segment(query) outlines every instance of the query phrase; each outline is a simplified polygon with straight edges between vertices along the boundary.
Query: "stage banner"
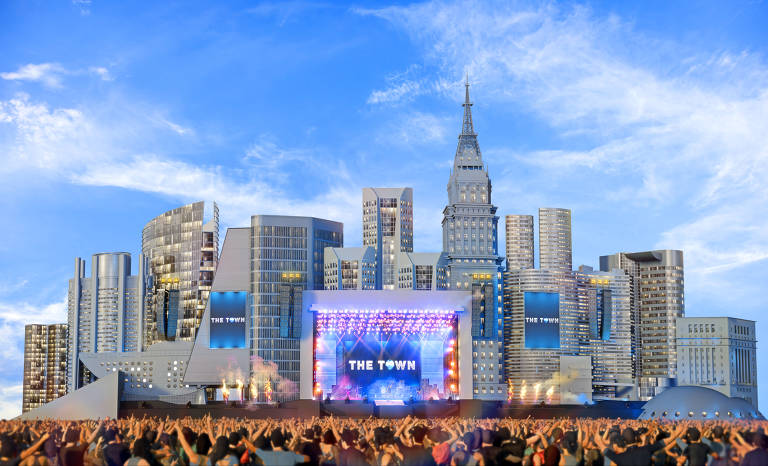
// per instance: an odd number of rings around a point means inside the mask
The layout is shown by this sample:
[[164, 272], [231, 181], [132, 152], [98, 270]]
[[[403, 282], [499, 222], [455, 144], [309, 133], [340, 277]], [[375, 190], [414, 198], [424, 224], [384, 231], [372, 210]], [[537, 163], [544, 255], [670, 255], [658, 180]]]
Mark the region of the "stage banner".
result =
[[209, 297], [210, 309], [210, 328], [209, 349], [225, 349], [246, 348], [246, 330], [247, 292], [239, 291], [229, 291], [225, 292], [212, 292]]

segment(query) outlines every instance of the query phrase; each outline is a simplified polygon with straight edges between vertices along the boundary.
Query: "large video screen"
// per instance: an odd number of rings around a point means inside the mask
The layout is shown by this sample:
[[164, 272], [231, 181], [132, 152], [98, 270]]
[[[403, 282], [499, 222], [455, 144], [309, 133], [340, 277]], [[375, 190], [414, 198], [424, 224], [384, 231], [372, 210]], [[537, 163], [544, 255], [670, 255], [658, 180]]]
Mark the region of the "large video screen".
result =
[[343, 368], [337, 373], [339, 386], [350, 390], [350, 398], [366, 397], [377, 400], [394, 399], [403, 400], [418, 396], [421, 378], [420, 346], [418, 338], [393, 334], [385, 336], [369, 335], [342, 340], [340, 348], [343, 353]]
[[560, 348], [559, 305], [559, 293], [539, 292], [524, 292], [524, 299], [525, 323], [525, 349], [556, 349]]
[[210, 309], [210, 330], [209, 349], [223, 349], [246, 348], [246, 327], [247, 293], [242, 291], [229, 291], [225, 292], [212, 292], [209, 297]]

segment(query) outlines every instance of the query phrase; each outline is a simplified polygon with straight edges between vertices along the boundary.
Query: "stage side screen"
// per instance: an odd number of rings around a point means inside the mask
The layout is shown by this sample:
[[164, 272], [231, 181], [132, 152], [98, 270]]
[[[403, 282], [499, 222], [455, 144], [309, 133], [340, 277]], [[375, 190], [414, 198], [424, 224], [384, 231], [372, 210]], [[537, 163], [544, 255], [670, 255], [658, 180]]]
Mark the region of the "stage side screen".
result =
[[210, 307], [210, 331], [209, 348], [214, 349], [233, 349], [246, 347], [246, 327], [247, 293], [240, 291], [229, 291], [225, 292], [212, 292], [209, 297]]
[[559, 305], [559, 293], [539, 292], [524, 292], [524, 298], [525, 320], [525, 349], [556, 349], [560, 348]]

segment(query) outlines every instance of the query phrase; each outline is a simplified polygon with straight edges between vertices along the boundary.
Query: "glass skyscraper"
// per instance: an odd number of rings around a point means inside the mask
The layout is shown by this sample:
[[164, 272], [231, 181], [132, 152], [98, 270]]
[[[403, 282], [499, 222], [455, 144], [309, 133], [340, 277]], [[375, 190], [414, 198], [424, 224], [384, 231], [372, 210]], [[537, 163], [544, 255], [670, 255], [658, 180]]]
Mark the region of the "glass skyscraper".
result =
[[215, 202], [210, 204], [200, 201], [165, 212], [147, 223], [142, 231], [142, 254], [149, 259], [149, 271], [153, 277], [150, 308], [146, 315], [147, 327], [145, 347], [156, 341], [168, 340], [194, 341], [208, 298], [218, 260], [219, 246], [219, 218], [218, 207]]
[[26, 412], [67, 394], [66, 374], [67, 362], [67, 324], [59, 324], [45, 325], [31, 324], [25, 326], [24, 361], [23, 387], [22, 398], [22, 412]]
[[[325, 249], [343, 247], [343, 223], [309, 217], [256, 215], [251, 218], [251, 293], [253, 297], [251, 318], [250, 341], [251, 356], [256, 365], [274, 364], [280, 380], [272, 380], [274, 394], [273, 400], [286, 401], [298, 398], [299, 378], [299, 357], [301, 298], [303, 290], [322, 290], [324, 286]], [[263, 387], [267, 381], [264, 371], [257, 371], [252, 374], [258, 386]]]
[[92, 256], [91, 269], [91, 277], [85, 277], [85, 261], [80, 258], [75, 259], [75, 276], [69, 281], [68, 304], [68, 344], [67, 379], [68, 391], [73, 391], [92, 381], [92, 376], [80, 360], [80, 353], [124, 352], [141, 351], [145, 325], [144, 311], [147, 301], [147, 290], [149, 282], [145, 260], [139, 260], [138, 275], [131, 275], [131, 254], [124, 252], [96, 254]]
[[561, 270], [572, 271], [572, 266], [571, 210], [559, 208], [539, 208], [539, 267], [543, 270]]
[[534, 220], [532, 215], [506, 215], [505, 220], [506, 242], [506, 270], [529, 269], [534, 268]]
[[401, 252], [413, 252], [413, 193], [412, 188], [363, 188], [363, 246], [372, 246], [376, 252], [376, 289], [393, 290], [397, 288], [398, 270], [398, 260]]
[[620, 269], [629, 277], [630, 287], [630, 302], [634, 332], [632, 336], [636, 352], [634, 372], [639, 384], [640, 398], [646, 400], [658, 394], [673, 383], [677, 376], [677, 360], [675, 339], [677, 318], [684, 317], [684, 275], [683, 252], [678, 250], [656, 250], [634, 253], [620, 253], [600, 257], [600, 270], [605, 271]]

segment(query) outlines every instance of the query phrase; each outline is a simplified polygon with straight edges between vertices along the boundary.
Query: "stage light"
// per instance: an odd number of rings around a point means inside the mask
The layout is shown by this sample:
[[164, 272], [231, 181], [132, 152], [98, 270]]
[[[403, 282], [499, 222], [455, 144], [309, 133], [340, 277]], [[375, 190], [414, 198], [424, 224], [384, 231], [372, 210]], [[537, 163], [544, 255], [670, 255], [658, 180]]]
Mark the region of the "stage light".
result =
[[449, 369], [448, 372], [449, 375], [453, 376], [454, 374], [454, 373], [453, 369]]

